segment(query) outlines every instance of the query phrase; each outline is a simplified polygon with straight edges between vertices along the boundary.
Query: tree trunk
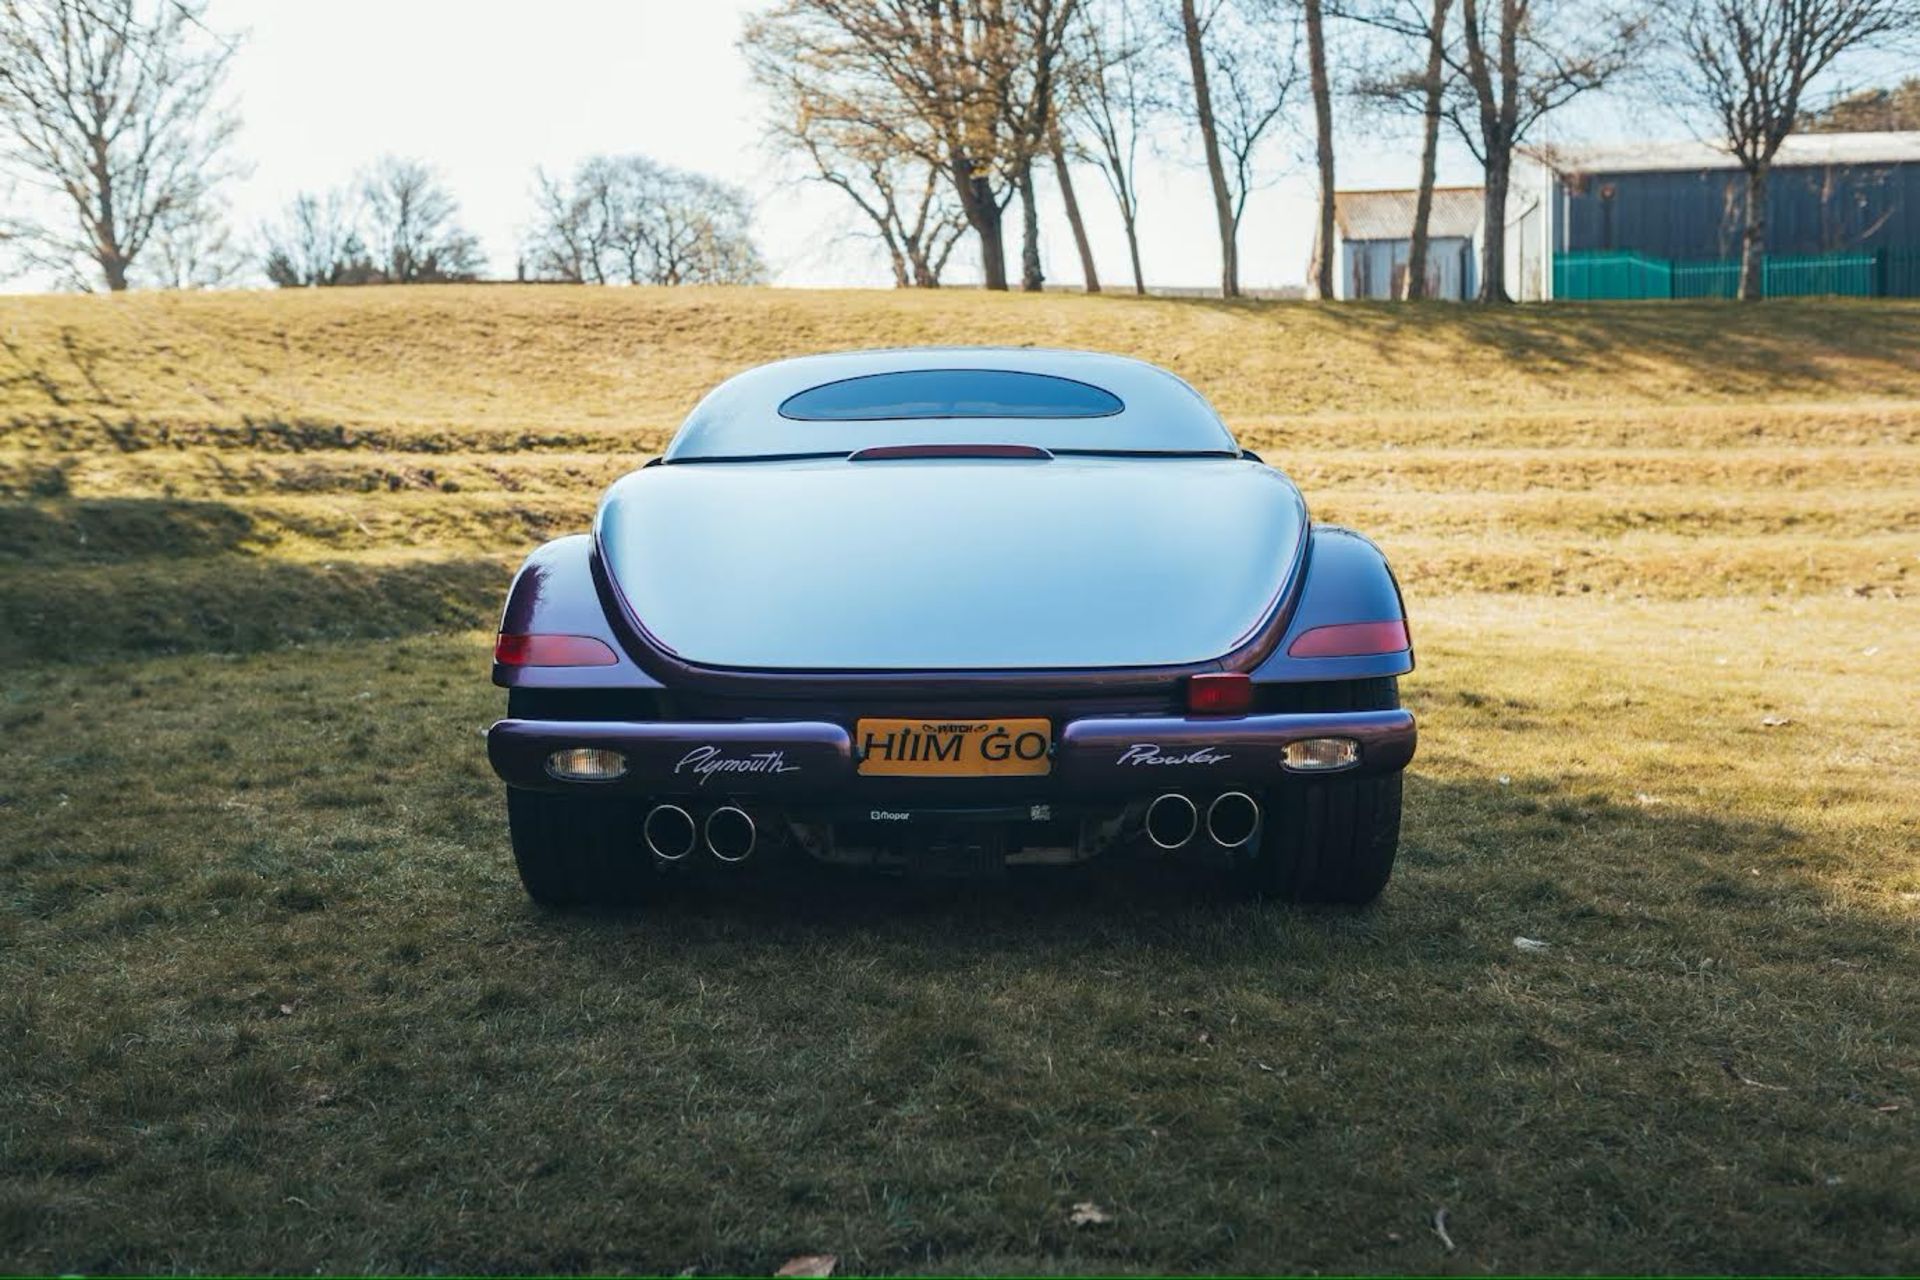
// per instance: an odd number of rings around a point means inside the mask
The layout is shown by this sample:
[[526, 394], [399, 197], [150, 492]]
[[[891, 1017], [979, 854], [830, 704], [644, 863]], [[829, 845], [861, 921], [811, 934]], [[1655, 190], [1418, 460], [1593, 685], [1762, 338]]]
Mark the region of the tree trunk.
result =
[[1004, 291], [1008, 290], [1002, 221], [998, 210], [989, 208], [986, 223], [975, 223], [975, 230], [980, 243], [983, 272], [983, 285], [987, 290]]
[[1741, 262], [1737, 296], [1744, 301], [1760, 301], [1765, 295], [1764, 277], [1767, 194], [1771, 160], [1763, 159], [1747, 171]]
[[957, 153], [952, 161], [955, 188], [964, 214], [979, 239], [984, 287], [989, 290], [1005, 291], [1007, 287], [1002, 209], [994, 199], [990, 184], [986, 179], [972, 176], [972, 163], [968, 157]]
[[1137, 295], [1145, 296], [1147, 292], [1142, 271], [1135, 215], [1130, 207], [1123, 210], [1123, 220], [1130, 258], [1130, 263]]
[[1481, 277], [1477, 299], [1483, 303], [1512, 303], [1505, 282], [1505, 216], [1510, 175], [1511, 154], [1489, 151], [1485, 167], [1485, 188], [1481, 253]]
[[911, 264], [911, 286], [917, 288], [933, 288], [938, 286], [937, 277], [930, 265], [926, 247], [916, 244], [910, 258]]
[[1102, 292], [1090, 244], [1072, 183], [1067, 159], [1057, 126], [1050, 130], [1049, 145], [1068, 219], [1082, 267], [1086, 293], [1093, 294]]
[[114, 293], [127, 291], [129, 263], [121, 248], [113, 177], [108, 162], [108, 145], [105, 136], [96, 129], [91, 134], [93, 160], [88, 170], [95, 184], [95, 207], [92, 213], [93, 256], [110, 291]]
[[1318, 298], [1334, 297], [1335, 226], [1335, 161], [1332, 112], [1321, 0], [1306, 0], [1304, 7], [1309, 51], [1311, 88], [1316, 122], [1316, 147], [1320, 194], [1319, 227], [1316, 242], [1314, 272], [1309, 295]]
[[1404, 299], [1419, 300], [1427, 297], [1427, 267], [1429, 252], [1429, 229], [1437, 167], [1437, 148], [1441, 125], [1444, 88], [1445, 21], [1452, 0], [1434, 0], [1429, 30], [1428, 58], [1424, 83], [1422, 159], [1410, 247]]
[[881, 238], [888, 254], [896, 288], [907, 288], [912, 282], [909, 273], [910, 256], [915, 252], [916, 247], [912, 237], [897, 238], [892, 228], [885, 223], [876, 219]]
[[1212, 186], [1222, 257], [1222, 295], [1227, 298], [1239, 297], [1236, 230], [1232, 199], [1221, 156], [1209, 89], [1202, 35], [1194, 0], [1181, 0], [1181, 21], [1191, 72], [1197, 118]]
[[1041, 292], [1044, 282], [1039, 251], [1039, 229], [1031, 161], [1021, 164], [1016, 181], [1016, 188], [1020, 196], [1022, 211], [1022, 290], [1028, 292]]

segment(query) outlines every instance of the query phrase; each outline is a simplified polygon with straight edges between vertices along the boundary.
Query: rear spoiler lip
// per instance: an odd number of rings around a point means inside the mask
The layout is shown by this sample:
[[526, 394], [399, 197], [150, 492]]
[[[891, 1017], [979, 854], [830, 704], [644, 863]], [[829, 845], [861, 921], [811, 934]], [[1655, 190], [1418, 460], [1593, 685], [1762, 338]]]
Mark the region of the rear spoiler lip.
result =
[[[1183, 460], [1188, 459], [1238, 459], [1260, 463], [1261, 459], [1250, 451], [1229, 449], [1213, 450], [1193, 450], [1113, 449], [1027, 445], [974, 445], [965, 447], [971, 450], [1007, 448], [1041, 451], [1054, 458]], [[869, 446], [851, 453], [835, 450], [824, 450], [746, 454], [669, 456], [659, 455], [649, 460], [643, 467], [663, 466], [752, 464], [862, 460], [857, 456], [871, 450], [901, 448], [922, 449], [947, 446], [922, 445], [918, 446]]]

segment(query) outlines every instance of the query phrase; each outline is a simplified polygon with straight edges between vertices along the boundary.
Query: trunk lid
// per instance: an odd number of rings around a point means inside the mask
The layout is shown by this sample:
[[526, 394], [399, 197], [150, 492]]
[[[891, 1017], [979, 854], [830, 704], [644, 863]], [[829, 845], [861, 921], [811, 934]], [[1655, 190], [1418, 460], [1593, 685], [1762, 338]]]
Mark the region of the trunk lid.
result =
[[647, 632], [680, 658], [701, 665], [758, 670], [831, 671], [1031, 670], [1182, 665], [1219, 658], [1250, 638], [1287, 588], [1308, 525], [1304, 504], [1290, 480], [1259, 463], [1233, 458], [1055, 458], [1047, 461], [958, 459], [854, 462], [845, 459], [652, 466], [616, 482], [603, 502], [595, 527], [603, 562]]

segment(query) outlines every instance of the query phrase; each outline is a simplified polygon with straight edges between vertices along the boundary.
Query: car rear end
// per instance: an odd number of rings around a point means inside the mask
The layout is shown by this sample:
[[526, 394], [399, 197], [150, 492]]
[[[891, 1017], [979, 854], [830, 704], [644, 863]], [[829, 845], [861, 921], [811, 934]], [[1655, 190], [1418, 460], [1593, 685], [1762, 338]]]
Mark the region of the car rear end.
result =
[[[1258, 887], [1295, 896], [1367, 900], [1383, 886], [1397, 832], [1400, 774], [1414, 751], [1414, 721], [1398, 704], [1396, 679], [1413, 664], [1399, 592], [1376, 548], [1352, 533], [1313, 525], [1292, 482], [1241, 450], [1190, 387], [1151, 367], [1078, 353], [958, 351], [831, 357], [767, 367], [732, 380], [696, 409], [664, 459], [617, 482], [602, 503], [592, 536], [543, 547], [516, 580], [504, 618], [494, 678], [511, 689], [509, 715], [489, 733], [490, 759], [508, 787], [517, 858], [536, 898], [579, 902], [700, 870], [737, 873], [778, 862], [989, 876], [1025, 864], [1086, 862], [1133, 851], [1238, 867]], [[599, 833], [575, 857], [588, 811]]]

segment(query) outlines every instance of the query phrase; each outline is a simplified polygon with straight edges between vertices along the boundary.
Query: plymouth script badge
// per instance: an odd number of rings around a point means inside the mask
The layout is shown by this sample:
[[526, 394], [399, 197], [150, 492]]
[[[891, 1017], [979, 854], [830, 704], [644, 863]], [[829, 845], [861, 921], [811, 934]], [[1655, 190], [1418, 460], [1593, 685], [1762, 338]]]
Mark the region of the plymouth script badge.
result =
[[859, 757], [858, 772], [864, 776], [965, 777], [980, 776], [1036, 776], [1050, 773], [1050, 722], [1045, 718], [943, 720], [865, 718], [858, 720], [854, 743]]

